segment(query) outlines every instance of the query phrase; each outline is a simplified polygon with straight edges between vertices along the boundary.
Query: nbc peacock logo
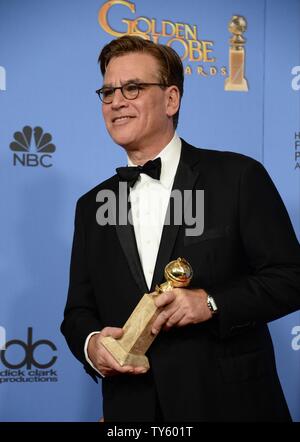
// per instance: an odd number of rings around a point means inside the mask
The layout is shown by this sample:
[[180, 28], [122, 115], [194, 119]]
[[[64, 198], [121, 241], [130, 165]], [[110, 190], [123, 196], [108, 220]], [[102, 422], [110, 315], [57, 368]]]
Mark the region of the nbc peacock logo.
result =
[[52, 142], [52, 137], [50, 133], [44, 132], [42, 128], [38, 126], [33, 128], [29, 126], [24, 126], [22, 130], [14, 133], [14, 140], [10, 144], [10, 149], [14, 152], [13, 159], [13, 165], [15, 166], [19, 164], [23, 166], [35, 167], [40, 166], [48, 168], [52, 166], [52, 155], [50, 155], [56, 151], [56, 147]]

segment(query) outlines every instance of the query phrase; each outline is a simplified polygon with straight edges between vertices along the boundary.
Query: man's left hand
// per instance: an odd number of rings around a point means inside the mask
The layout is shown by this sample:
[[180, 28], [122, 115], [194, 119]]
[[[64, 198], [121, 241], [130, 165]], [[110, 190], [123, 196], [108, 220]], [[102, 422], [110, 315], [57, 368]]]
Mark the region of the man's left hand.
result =
[[212, 317], [212, 314], [207, 305], [207, 293], [202, 289], [196, 289], [174, 288], [174, 289], [156, 296], [155, 302], [156, 306], [162, 309], [152, 326], [152, 334], [158, 334], [161, 329], [167, 330], [174, 326], [181, 327], [190, 324], [195, 324], [206, 321]]

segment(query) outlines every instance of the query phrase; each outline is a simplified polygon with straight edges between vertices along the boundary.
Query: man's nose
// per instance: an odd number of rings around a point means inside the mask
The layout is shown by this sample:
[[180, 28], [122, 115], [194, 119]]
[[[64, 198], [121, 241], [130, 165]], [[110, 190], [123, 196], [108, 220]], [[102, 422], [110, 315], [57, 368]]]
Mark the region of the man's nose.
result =
[[126, 100], [122, 93], [121, 89], [116, 89], [113, 96], [113, 100], [111, 104], [112, 108], [119, 108], [125, 106], [126, 106], [127, 101]]

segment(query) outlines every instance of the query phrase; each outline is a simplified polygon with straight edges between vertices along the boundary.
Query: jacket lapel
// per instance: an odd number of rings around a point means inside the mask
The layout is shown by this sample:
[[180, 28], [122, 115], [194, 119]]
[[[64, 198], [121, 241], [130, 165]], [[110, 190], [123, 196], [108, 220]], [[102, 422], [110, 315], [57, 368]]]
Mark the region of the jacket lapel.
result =
[[[128, 221], [128, 215], [130, 212], [130, 204], [128, 196], [129, 192], [128, 187], [126, 192], [119, 192], [119, 186], [116, 190], [117, 209], [116, 226], [116, 231], [120, 244], [125, 255], [131, 272], [134, 279], [141, 291], [141, 296], [149, 291], [145, 278], [141, 264], [138, 252], [136, 240], [134, 230], [132, 223]], [[120, 218], [119, 207], [123, 207], [127, 220], [124, 224], [119, 221], [123, 218], [124, 222], [124, 212]]]
[[[182, 139], [182, 148], [181, 155], [172, 190], [178, 190], [183, 193], [184, 190], [192, 190], [194, 187], [200, 172], [193, 170], [195, 163], [199, 162], [199, 150], [189, 145]], [[154, 291], [156, 285], [164, 281], [164, 268], [169, 263], [178, 233], [180, 225], [175, 225], [172, 221], [172, 212], [168, 218], [171, 220], [170, 225], [164, 225], [154, 272], [151, 288], [151, 292]], [[170, 203], [169, 201], [168, 212], [170, 211]], [[184, 198], [181, 200], [185, 203]]]
[[[141, 295], [149, 292], [140, 260], [133, 225], [129, 221], [122, 225], [120, 222], [120, 216], [117, 216], [116, 223], [116, 232], [121, 246], [126, 258], [133, 277], [141, 291]], [[199, 172], [193, 169], [195, 164], [199, 161], [199, 149], [192, 147], [182, 140], [182, 148], [181, 155], [172, 190], [177, 190], [181, 191], [193, 189], [198, 178]], [[169, 263], [180, 226], [172, 223], [172, 214], [169, 225], [164, 225], [153, 277], [151, 288], [151, 292], [154, 290], [156, 285], [164, 281], [164, 268]], [[117, 207], [123, 206], [127, 208], [127, 215], [130, 210], [130, 204], [128, 196], [128, 192], [119, 192], [119, 186], [115, 190], [117, 197]], [[170, 211], [170, 202], [167, 210]], [[118, 210], [117, 208], [117, 215], [119, 215]], [[121, 199], [121, 205], [119, 202]]]

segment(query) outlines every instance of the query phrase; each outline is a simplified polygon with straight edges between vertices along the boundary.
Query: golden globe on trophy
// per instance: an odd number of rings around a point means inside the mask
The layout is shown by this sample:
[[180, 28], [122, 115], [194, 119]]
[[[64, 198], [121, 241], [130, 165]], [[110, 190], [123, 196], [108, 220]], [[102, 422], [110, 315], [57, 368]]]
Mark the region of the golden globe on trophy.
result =
[[245, 57], [245, 52], [244, 47], [246, 40], [243, 35], [247, 28], [247, 23], [245, 17], [234, 15], [228, 25], [228, 29], [232, 34], [230, 41], [231, 45], [229, 51], [229, 77], [225, 81], [225, 91], [248, 91], [248, 86], [247, 81], [244, 77]]
[[120, 364], [122, 366], [126, 365], [139, 366], [149, 369], [149, 362], [145, 353], [153, 342], [156, 336], [151, 333], [152, 325], [161, 310], [155, 304], [155, 297], [159, 294], [171, 290], [176, 287], [184, 287], [188, 286], [193, 276], [193, 272], [189, 263], [183, 257], [176, 260], [172, 261], [165, 267], [164, 274], [166, 282], [155, 288], [155, 292], [151, 294], [144, 294], [140, 301], [123, 327], [124, 333], [120, 339], [115, 339], [111, 337], [105, 337], [101, 338], [101, 342], [104, 346]]

